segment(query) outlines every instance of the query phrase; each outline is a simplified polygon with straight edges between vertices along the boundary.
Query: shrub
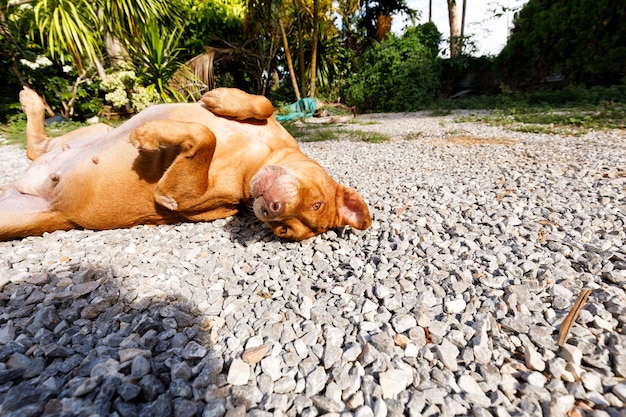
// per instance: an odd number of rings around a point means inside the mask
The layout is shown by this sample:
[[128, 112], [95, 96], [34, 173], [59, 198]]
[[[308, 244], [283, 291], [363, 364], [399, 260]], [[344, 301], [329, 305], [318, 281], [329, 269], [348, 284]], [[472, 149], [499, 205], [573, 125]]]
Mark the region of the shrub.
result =
[[433, 23], [407, 28], [401, 37], [390, 35], [385, 41], [373, 44], [362, 55], [359, 61], [357, 71], [347, 80], [345, 94], [347, 104], [356, 106], [363, 111], [412, 111], [422, 109], [434, 99], [438, 90], [441, 70], [438, 47], [441, 37]]
[[626, 75], [624, 64], [626, 60], [626, 26], [623, 22], [623, 18], [626, 13], [626, 3], [622, 1], [608, 0], [530, 0], [515, 17], [514, 28], [505, 47], [498, 58], [499, 73], [504, 82], [510, 87], [520, 89], [529, 89], [548, 81], [556, 75], [562, 76], [564, 84], [604, 85], [619, 84], [621, 79]]
[[102, 89], [106, 91], [105, 98], [106, 102], [110, 103], [115, 110], [127, 112], [131, 111], [139, 112], [147, 107], [151, 104], [158, 101], [158, 97], [153, 94], [140, 84], [138, 78], [133, 70], [121, 70], [109, 74], [106, 81], [101, 82]]

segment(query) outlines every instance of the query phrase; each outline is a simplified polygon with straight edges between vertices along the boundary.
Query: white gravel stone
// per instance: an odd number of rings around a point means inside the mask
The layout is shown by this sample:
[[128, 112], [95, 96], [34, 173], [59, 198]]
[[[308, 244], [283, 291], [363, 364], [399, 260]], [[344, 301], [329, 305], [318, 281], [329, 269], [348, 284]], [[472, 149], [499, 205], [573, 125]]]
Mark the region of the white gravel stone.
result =
[[[360, 115], [349, 125], [321, 127], [338, 131], [342, 140], [301, 144], [304, 152], [321, 163], [336, 180], [359, 191], [369, 205], [374, 224], [366, 232], [344, 227], [298, 243], [279, 240], [248, 212], [215, 222], [184, 223], [104, 231], [70, 230], [0, 243], [0, 406], [10, 416], [44, 414], [63, 405], [63, 414], [116, 413], [121, 415], [286, 416], [497, 415], [501, 416], [566, 415], [580, 398], [599, 416], [619, 416], [626, 402], [626, 342], [619, 331], [626, 326], [626, 263], [625, 194], [626, 138], [621, 131], [591, 130], [579, 136], [536, 134], [476, 123], [454, 121], [468, 111], [443, 117], [431, 117], [425, 113]], [[29, 163], [18, 146], [0, 146], [0, 176], [5, 184], [20, 175]], [[583, 287], [593, 290], [562, 350], [554, 343], [557, 330]], [[379, 131], [394, 139], [376, 144], [357, 141], [351, 131]], [[257, 346], [267, 346], [249, 365], [241, 361]]]
[[233, 360], [230, 366], [227, 378], [228, 383], [236, 386], [241, 385], [247, 384], [250, 377], [250, 365], [243, 361], [239, 359], [233, 359]]
[[542, 373], [535, 371], [536, 372], [531, 372], [527, 377], [527, 381], [532, 385], [539, 387], [543, 387], [546, 383], [547, 379]]
[[580, 365], [583, 356], [582, 352], [578, 347], [566, 344], [561, 348], [560, 354], [560, 358], [561, 357], [568, 362], [574, 363], [572, 364], [576, 365]]
[[306, 378], [306, 392], [307, 396], [311, 396], [316, 394], [322, 391], [326, 384], [327, 380], [327, 375], [323, 367], [316, 367]]
[[530, 369], [535, 370], [540, 372], [545, 370], [545, 363], [542, 356], [538, 353], [536, 349], [532, 344], [529, 344], [524, 347], [524, 351], [526, 366]]
[[445, 307], [447, 312], [451, 314], [455, 314], [460, 313], [464, 311], [466, 307], [466, 303], [462, 298], [459, 298], [451, 300], [445, 302]]
[[343, 356], [342, 357], [344, 361], [348, 362], [352, 362], [356, 361], [359, 356], [363, 350], [363, 349], [359, 344], [355, 343], [354, 343], [343, 352]]
[[562, 396], [553, 397], [550, 401], [549, 408], [549, 412], [550, 416], [566, 416], [573, 407], [575, 403], [575, 397], [571, 395], [560, 395]]
[[467, 397], [470, 402], [474, 402], [478, 405], [482, 407], [487, 407], [491, 405], [491, 401], [484, 393], [479, 385], [474, 378], [469, 375], [461, 375], [457, 381], [458, 386], [466, 393]]
[[458, 369], [458, 357], [460, 352], [458, 348], [446, 339], [443, 339], [442, 343], [436, 347], [437, 356], [441, 361], [446, 368], [454, 372]]
[[602, 379], [600, 375], [590, 372], [582, 372], [582, 374], [580, 375], [583, 385], [587, 391], [596, 391], [601, 392], [603, 389], [602, 383]]
[[269, 356], [261, 360], [261, 367], [262, 371], [270, 377], [272, 381], [276, 381], [282, 377], [282, 373], [281, 369], [282, 365], [282, 361], [277, 357], [273, 356]]
[[396, 398], [400, 392], [404, 391], [411, 382], [413, 377], [410, 370], [402, 369], [391, 369], [379, 374], [379, 380], [382, 391], [382, 398], [387, 399], [396, 399]]
[[415, 327], [418, 324], [414, 316], [407, 314], [400, 314], [393, 317], [391, 321], [392, 325], [397, 333], [403, 333], [411, 328]]
[[622, 382], [622, 383], [617, 384], [613, 387], [612, 391], [619, 399], [625, 403], [626, 403], [626, 383]]

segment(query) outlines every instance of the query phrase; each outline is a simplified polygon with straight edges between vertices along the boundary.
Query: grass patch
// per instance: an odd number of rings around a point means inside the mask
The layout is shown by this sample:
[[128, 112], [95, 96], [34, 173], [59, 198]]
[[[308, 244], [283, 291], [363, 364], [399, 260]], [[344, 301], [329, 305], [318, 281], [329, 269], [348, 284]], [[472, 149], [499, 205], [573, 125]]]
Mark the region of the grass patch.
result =
[[288, 132], [299, 142], [316, 142], [336, 140], [350, 140], [374, 143], [381, 143], [390, 140], [386, 135], [376, 132], [370, 132], [347, 129], [344, 127], [336, 125], [326, 125], [308, 124], [292, 122], [287, 122], [282, 124]]
[[358, 125], [361, 125], [359, 126], [375, 125], [381, 124], [381, 122], [373, 120], [358, 120], [354, 119], [348, 123]]
[[429, 115], [433, 117], [437, 117], [446, 116], [452, 114], [452, 109], [446, 108], [436, 108], [429, 111]]
[[463, 116], [455, 118], [455, 122], [471, 121], [488, 123], [492, 125], [503, 126], [513, 130], [525, 132], [557, 134], [569, 134], [578, 135], [587, 133], [590, 129], [626, 129], [626, 105], [619, 103], [603, 103], [598, 105], [591, 105], [575, 107], [554, 109], [532, 108], [512, 108], [503, 110], [499, 109], [494, 111], [490, 114]]
[[389, 137], [383, 134], [377, 132], [355, 131], [351, 131], [350, 136], [355, 140], [371, 143], [382, 143], [388, 141]]
[[26, 118], [24, 114], [20, 114], [15, 116], [12, 116], [8, 123], [4, 124], [0, 124], [0, 136], [9, 144], [20, 144], [24, 146], [26, 145], [26, 137], [25, 133], [26, 129]]
[[[26, 147], [26, 118], [25, 114], [14, 115], [6, 124], [0, 124], [0, 136], [5, 139], [7, 144], [18, 144]], [[83, 122], [68, 121], [61, 123], [54, 123], [51, 125], [44, 128], [47, 136], [52, 138], [62, 136], [81, 127], [89, 126]], [[124, 123], [127, 119], [120, 119], [116, 120], [104, 120], [103, 123], [116, 127]]]
[[588, 89], [580, 87], [570, 87], [555, 91], [549, 90], [540, 90], [528, 93], [470, 97], [454, 100], [441, 100], [434, 104], [435, 110], [441, 113], [448, 109], [493, 109], [489, 114], [476, 114], [454, 118], [458, 122], [468, 121], [483, 122], [525, 132], [559, 134], [583, 134], [592, 129], [626, 129], [626, 104], [623, 99], [626, 95], [626, 86], [613, 86], [611, 87], [595, 87]]

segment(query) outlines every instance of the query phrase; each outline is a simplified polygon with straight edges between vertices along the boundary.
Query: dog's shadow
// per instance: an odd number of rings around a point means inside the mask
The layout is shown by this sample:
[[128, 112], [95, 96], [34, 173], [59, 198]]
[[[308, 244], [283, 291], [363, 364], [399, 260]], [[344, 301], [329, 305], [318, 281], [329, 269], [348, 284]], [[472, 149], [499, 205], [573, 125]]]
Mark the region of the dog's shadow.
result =
[[[226, 377], [227, 367], [221, 354], [212, 348], [212, 324], [190, 301], [181, 296], [166, 295], [162, 297], [142, 295], [140, 290], [123, 289], [122, 282], [112, 271], [76, 265], [72, 270], [60, 273], [38, 272], [24, 279], [10, 281], [0, 289], [0, 337], [0, 362], [7, 364], [7, 368], [0, 371], [0, 415], [41, 415], [54, 410], [62, 410], [71, 402], [73, 415], [91, 414], [110, 415], [120, 409], [126, 410], [124, 415], [157, 415], [164, 406], [174, 415], [178, 407], [196, 411], [191, 415], [201, 415], [210, 403], [218, 407], [227, 404], [222, 391], [213, 398], [208, 391]], [[188, 381], [185, 385], [192, 391], [186, 400], [172, 397], [170, 387], [180, 387], [179, 377]], [[147, 369], [138, 373], [137, 368]]]
[[247, 247], [257, 242], [264, 242], [272, 240], [281, 239], [273, 234], [272, 230], [264, 223], [255, 216], [251, 209], [242, 206], [237, 214], [226, 219], [226, 223], [223, 228], [228, 234], [231, 240], [240, 244], [245, 247]]
[[[237, 214], [226, 219], [226, 222], [223, 228], [229, 235], [231, 240], [240, 244], [246, 247], [258, 242], [272, 242], [277, 241], [289, 246], [291, 244], [300, 244], [300, 242], [282, 238], [275, 235], [270, 228], [270, 227], [256, 217], [250, 208], [242, 206]], [[347, 239], [350, 234], [355, 232], [350, 226], [343, 226], [331, 229], [325, 233], [330, 233], [334, 236], [344, 240]]]

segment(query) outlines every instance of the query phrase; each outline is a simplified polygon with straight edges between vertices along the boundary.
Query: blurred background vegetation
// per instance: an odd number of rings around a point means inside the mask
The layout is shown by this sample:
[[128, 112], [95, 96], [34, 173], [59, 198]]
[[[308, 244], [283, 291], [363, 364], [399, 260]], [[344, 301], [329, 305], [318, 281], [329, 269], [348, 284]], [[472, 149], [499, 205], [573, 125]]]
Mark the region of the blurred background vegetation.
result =
[[[615, 0], [530, 0], [515, 14], [514, 27], [505, 47], [498, 56], [472, 56], [472, 40], [463, 36], [463, 26], [446, 40], [434, 24], [426, 21], [401, 0], [5, 0], [0, 12], [0, 123], [18, 123], [24, 119], [17, 99], [21, 86], [29, 86], [45, 98], [48, 114], [79, 121], [95, 116], [130, 115], [154, 103], [195, 100], [214, 87], [235, 87], [269, 97], [276, 107], [310, 96], [325, 102], [340, 103], [355, 111], [409, 111], [450, 107], [495, 108], [527, 106], [563, 106], [581, 102], [610, 109], [613, 119], [623, 117], [623, 102], [626, 91], [626, 2]], [[400, 34], [391, 33], [391, 20], [402, 12], [413, 20]], [[465, 1], [448, 0], [448, 8], [465, 9]], [[459, 25], [451, 12], [451, 27]]]

